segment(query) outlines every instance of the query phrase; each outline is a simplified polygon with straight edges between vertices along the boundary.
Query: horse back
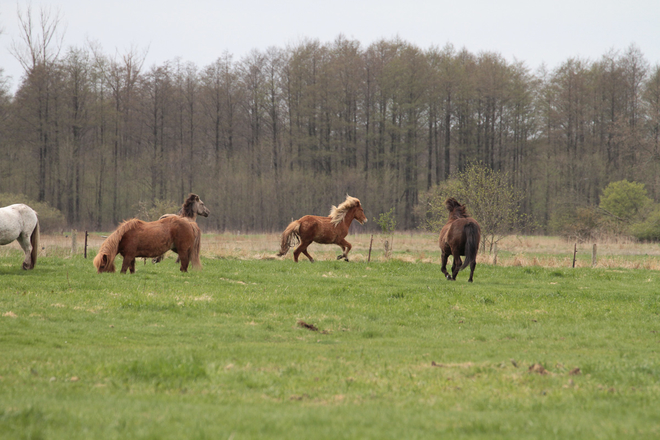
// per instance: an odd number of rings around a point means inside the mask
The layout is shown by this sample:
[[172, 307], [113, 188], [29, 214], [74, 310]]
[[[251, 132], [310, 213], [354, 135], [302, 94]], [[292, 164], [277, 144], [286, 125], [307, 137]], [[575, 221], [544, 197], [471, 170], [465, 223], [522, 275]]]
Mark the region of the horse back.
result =
[[119, 245], [119, 253], [123, 255], [131, 254], [137, 257], [153, 258], [161, 255], [171, 249], [172, 245], [176, 243], [180, 237], [184, 237], [190, 240], [194, 239], [193, 230], [188, 223], [188, 220], [177, 217], [168, 217], [152, 222], [142, 222], [136, 227], [126, 232], [123, 236]]
[[348, 231], [346, 228], [342, 228], [342, 224], [336, 226], [331, 223], [331, 218], [327, 217], [310, 215], [307, 215], [299, 219], [301, 225], [300, 230], [300, 235], [302, 240], [312, 240], [321, 244], [330, 244], [335, 242], [339, 236], [345, 237]]
[[476, 233], [476, 245], [478, 246], [480, 239], [480, 227], [477, 221], [470, 217], [464, 217], [449, 221], [441, 230], [439, 238], [439, 245], [444, 252], [451, 253], [452, 249], [458, 250], [461, 255], [465, 255], [465, 248], [468, 236], [466, 233], [466, 225], [474, 225]]
[[29, 237], [31, 235], [38, 223], [37, 213], [27, 205], [23, 204], [15, 204], [0, 208], [0, 245], [8, 244], [17, 239], [21, 233]]

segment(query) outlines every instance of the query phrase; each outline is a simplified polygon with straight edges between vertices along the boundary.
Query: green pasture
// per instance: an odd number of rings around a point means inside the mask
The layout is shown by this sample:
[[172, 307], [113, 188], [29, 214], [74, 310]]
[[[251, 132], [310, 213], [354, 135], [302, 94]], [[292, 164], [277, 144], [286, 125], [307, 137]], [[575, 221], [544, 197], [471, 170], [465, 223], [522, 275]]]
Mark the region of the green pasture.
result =
[[650, 270], [477, 266], [473, 285], [463, 271], [456, 282], [444, 281], [438, 263], [356, 262], [269, 260], [203, 259], [204, 271], [181, 274], [172, 257], [157, 265], [138, 263], [136, 275], [96, 274], [90, 259], [80, 257], [42, 257], [33, 271], [21, 271], [22, 252], [0, 257], [0, 439], [247, 439], [256, 438], [371, 439], [398, 438], [569, 439], [660, 438], [660, 275]]

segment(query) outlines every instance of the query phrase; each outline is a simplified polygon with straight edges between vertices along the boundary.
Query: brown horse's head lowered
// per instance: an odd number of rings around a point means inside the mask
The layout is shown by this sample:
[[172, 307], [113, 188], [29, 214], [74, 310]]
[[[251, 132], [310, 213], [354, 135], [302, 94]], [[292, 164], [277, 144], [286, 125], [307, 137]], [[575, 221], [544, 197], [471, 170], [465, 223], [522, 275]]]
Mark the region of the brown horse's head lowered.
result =
[[[442, 251], [442, 265], [441, 270], [448, 280], [455, 280], [459, 271], [465, 268], [469, 265], [471, 270], [468, 282], [472, 282], [480, 240], [480, 227], [476, 220], [470, 217], [467, 212], [466, 206], [461, 204], [454, 198], [451, 197], [445, 201], [445, 205], [449, 213], [449, 218], [447, 224], [442, 228], [439, 238], [439, 244]], [[453, 256], [452, 275], [448, 274], [446, 267], [449, 254]], [[465, 257], [465, 262], [460, 261], [463, 254]]]
[[363, 224], [368, 221], [359, 199], [347, 195], [345, 201], [338, 206], [333, 206], [328, 217], [308, 215], [290, 223], [283, 233], [281, 239], [281, 249], [277, 256], [285, 256], [291, 247], [299, 243], [301, 244], [294, 250], [294, 261], [298, 262], [298, 258], [301, 251], [311, 262], [315, 261], [308, 252], [307, 247], [313, 242], [325, 244], [338, 244], [344, 253], [336, 258], [348, 260], [347, 254], [353, 248], [345, 239], [351, 224], [354, 219]]
[[114, 260], [119, 252], [123, 257], [121, 272], [125, 273], [128, 268], [131, 273], [135, 273], [135, 259], [139, 257], [151, 258], [159, 256], [171, 249], [178, 251], [181, 263], [180, 270], [186, 272], [190, 263], [195, 267], [201, 268], [200, 255], [201, 232], [199, 227], [194, 221], [180, 216], [171, 216], [152, 222], [147, 222], [137, 219], [131, 219], [121, 224], [102, 244], [93, 262], [99, 273], [115, 271]]

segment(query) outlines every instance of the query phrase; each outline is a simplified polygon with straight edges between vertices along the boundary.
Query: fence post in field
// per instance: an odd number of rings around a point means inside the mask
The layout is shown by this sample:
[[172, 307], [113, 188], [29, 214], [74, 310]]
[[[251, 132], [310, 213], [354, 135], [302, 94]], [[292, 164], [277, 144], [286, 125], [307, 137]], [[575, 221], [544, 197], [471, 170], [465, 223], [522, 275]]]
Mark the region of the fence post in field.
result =
[[368, 264], [370, 261], [371, 253], [372, 249], [373, 239], [373, 235], [372, 233], [371, 237], [369, 249], [368, 258]]
[[576, 261], [577, 247], [577, 241], [574, 245], [574, 251], [573, 256], [572, 267], [575, 268]]
[[88, 231], [85, 231], [85, 235], [84, 252], [84, 257], [86, 260], [87, 256], [87, 249], [88, 235]]
[[71, 251], [72, 255], [75, 255], [77, 250], [77, 231], [74, 229], [72, 229], [71, 234], [72, 239], [71, 242]]
[[593, 244], [592, 259], [592, 267], [595, 267], [597, 263], [597, 244], [595, 243]]

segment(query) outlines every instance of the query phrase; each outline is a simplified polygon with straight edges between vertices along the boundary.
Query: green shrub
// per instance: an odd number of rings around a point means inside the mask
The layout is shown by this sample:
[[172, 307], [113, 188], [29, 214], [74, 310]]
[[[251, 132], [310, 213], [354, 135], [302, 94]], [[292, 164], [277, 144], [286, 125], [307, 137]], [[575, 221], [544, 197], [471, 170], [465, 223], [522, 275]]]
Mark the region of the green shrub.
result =
[[660, 207], [656, 207], [656, 209], [649, 214], [643, 222], [636, 223], [631, 226], [631, 232], [637, 239], [645, 241], [660, 241]]

